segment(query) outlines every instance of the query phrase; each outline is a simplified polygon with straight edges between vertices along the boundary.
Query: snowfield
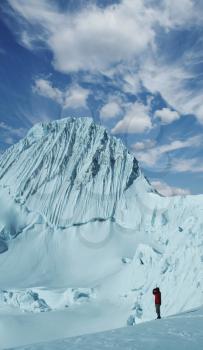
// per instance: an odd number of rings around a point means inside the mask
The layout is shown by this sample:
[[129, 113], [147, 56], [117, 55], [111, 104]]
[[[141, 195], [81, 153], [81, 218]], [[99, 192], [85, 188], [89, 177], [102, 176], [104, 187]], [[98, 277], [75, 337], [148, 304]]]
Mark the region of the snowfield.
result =
[[[0, 158], [0, 336], [0, 346], [5, 348], [108, 330], [135, 323], [137, 327], [119, 331], [124, 333], [139, 332], [150, 324], [156, 333], [157, 322], [137, 325], [155, 318], [154, 302], [151, 290], [157, 285], [161, 288], [163, 302], [160, 313], [165, 317], [199, 307], [203, 304], [203, 195], [191, 196], [164, 197], [155, 191], [143, 174], [136, 160], [119, 140], [109, 135], [103, 127], [97, 125], [89, 118], [68, 118], [45, 124], [39, 124], [32, 128], [25, 139], [8, 149]], [[173, 318], [166, 318], [161, 324], [165, 327]], [[196, 311], [196, 321], [201, 320], [202, 312]], [[182, 316], [177, 316], [177, 327], [181, 325]], [[190, 320], [185, 323], [194, 321], [191, 314]]]
[[132, 327], [124, 328], [110, 331], [71, 338], [63, 339], [51, 342], [25, 346], [18, 348], [20, 350], [88, 350], [92, 349], [101, 350], [110, 349], [127, 350], [147, 350], [163, 349], [168, 350], [199, 350], [203, 348], [203, 309], [191, 311], [164, 319], [145, 323]]

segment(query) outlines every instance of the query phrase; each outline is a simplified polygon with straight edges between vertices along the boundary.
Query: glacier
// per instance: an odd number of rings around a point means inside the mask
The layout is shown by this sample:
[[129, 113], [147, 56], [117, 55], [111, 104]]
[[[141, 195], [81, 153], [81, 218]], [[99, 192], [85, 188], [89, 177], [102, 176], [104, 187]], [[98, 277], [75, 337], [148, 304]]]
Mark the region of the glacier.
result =
[[[45, 123], [40, 123], [32, 128], [24, 139], [12, 146], [0, 156], [0, 284], [2, 299], [0, 296], [0, 338], [4, 340], [3, 347], [23, 345], [26, 341], [18, 335], [26, 331], [29, 343], [94, 332], [125, 326], [132, 318], [136, 324], [153, 319], [155, 315], [152, 293], [152, 288], [158, 284], [162, 292], [163, 304], [161, 310], [163, 317], [201, 306], [203, 301], [203, 195], [167, 197], [160, 195], [151, 185], [144, 175], [136, 159], [127, 149], [120, 140], [108, 134], [104, 127], [95, 124], [91, 118], [71, 118]], [[64, 328], [53, 333], [52, 326], [55, 318], [64, 322]], [[12, 339], [5, 336], [8, 327], [13, 334], [19, 333]], [[43, 334], [37, 332], [36, 323], [42, 329], [47, 329]], [[33, 301], [33, 295], [38, 298]]]

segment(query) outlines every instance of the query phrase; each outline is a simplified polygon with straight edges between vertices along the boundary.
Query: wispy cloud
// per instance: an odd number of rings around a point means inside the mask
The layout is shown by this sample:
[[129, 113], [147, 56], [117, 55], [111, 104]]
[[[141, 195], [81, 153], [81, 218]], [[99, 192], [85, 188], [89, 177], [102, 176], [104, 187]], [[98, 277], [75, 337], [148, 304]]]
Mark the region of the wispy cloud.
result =
[[51, 99], [58, 103], [63, 105], [64, 101], [64, 93], [59, 89], [53, 86], [53, 85], [49, 80], [43, 79], [37, 79], [35, 80], [35, 84], [33, 87], [33, 91], [39, 94], [40, 95]]
[[16, 138], [18, 139], [24, 137], [26, 133], [26, 129], [22, 128], [16, 128], [7, 124], [4, 122], [0, 122], [0, 132], [2, 140], [4, 140], [5, 143], [9, 145], [13, 144]]
[[185, 172], [196, 173], [203, 173], [203, 170], [202, 159], [198, 158], [186, 159], [178, 158], [174, 160], [172, 164], [171, 171], [181, 173]]
[[168, 185], [166, 182], [158, 180], [155, 180], [151, 182], [155, 189], [161, 194], [165, 196], [170, 196], [183, 195], [187, 195], [191, 194], [190, 190], [189, 189], [185, 189]]
[[170, 64], [166, 65], [150, 60], [144, 63], [139, 72], [140, 78], [146, 88], [153, 93], [160, 93], [167, 102], [177, 110], [179, 114], [192, 114], [196, 116], [200, 123], [203, 123], [203, 109], [202, 105], [203, 93], [203, 83], [195, 89], [194, 84], [195, 79], [199, 78], [199, 73], [191, 71], [191, 67], [184, 67], [181, 62], [174, 64]]
[[[149, 140], [145, 142], [139, 142], [132, 145], [132, 149], [140, 162], [147, 166], [152, 167], [157, 164], [157, 163], [161, 158], [163, 156], [166, 154], [172, 154], [172, 152], [183, 149], [188, 148], [195, 147], [199, 147], [201, 146], [203, 142], [202, 135], [197, 135], [189, 138], [185, 140], [175, 140], [167, 144], [159, 145], [154, 145], [153, 141]], [[174, 162], [174, 160], [170, 160], [170, 167], [171, 169], [175, 169]], [[174, 159], [173, 158], [172, 155], [170, 158]], [[178, 170], [178, 166], [177, 164], [177, 168]]]

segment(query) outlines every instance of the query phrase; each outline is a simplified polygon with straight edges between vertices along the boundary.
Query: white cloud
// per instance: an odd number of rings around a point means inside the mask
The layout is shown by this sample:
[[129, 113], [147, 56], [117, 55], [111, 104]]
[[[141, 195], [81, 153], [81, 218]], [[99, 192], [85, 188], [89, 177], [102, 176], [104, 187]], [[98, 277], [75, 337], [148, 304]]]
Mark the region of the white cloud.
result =
[[71, 88], [65, 92], [64, 101], [64, 106], [65, 108], [69, 107], [76, 108], [87, 107], [87, 100], [90, 93], [91, 92], [87, 89], [85, 89], [76, 84], [72, 86], [71, 87]]
[[203, 169], [202, 160], [198, 158], [194, 158], [192, 159], [175, 159], [172, 165], [172, 171], [175, 172], [180, 172], [180, 173], [184, 172], [199, 173], [203, 173]]
[[155, 140], [145, 140], [144, 142], [140, 142], [140, 141], [135, 143], [132, 147], [134, 150], [139, 152], [140, 151], [147, 151], [145, 150], [150, 149], [154, 147], [155, 147], [156, 143]]
[[[160, 160], [162, 156], [168, 153], [170, 153], [174, 151], [186, 148], [197, 147], [201, 146], [203, 142], [202, 137], [202, 135], [199, 135], [188, 138], [188, 139], [183, 141], [179, 140], [175, 140], [168, 144], [161, 145], [155, 146], [153, 148], [153, 141], [152, 144], [152, 148], [148, 148], [150, 147], [150, 145], [149, 141], [140, 145], [140, 142], [132, 145], [132, 148], [138, 160], [148, 166], [153, 167]], [[174, 167], [171, 163], [171, 159], [170, 162], [170, 167]]]
[[[102, 73], [121, 74], [124, 70], [122, 79], [124, 92], [137, 93], [143, 86], [153, 93], [159, 92], [166, 101], [180, 114], [186, 114], [191, 113], [197, 116], [199, 122], [203, 124], [203, 109], [202, 105], [203, 91], [202, 87], [197, 89], [188, 87], [188, 82], [195, 80], [196, 75], [190, 68], [188, 57], [180, 57], [172, 66], [169, 62], [165, 63], [164, 56], [156, 51], [160, 32], [164, 35], [171, 30], [176, 29], [198, 25], [203, 23], [202, 6], [200, 1], [190, 0], [161, 0], [157, 1], [145, 0], [123, 0], [116, 4], [103, 8], [96, 6], [84, 6], [79, 10], [72, 13], [59, 10], [56, 3], [45, 0], [8, 0], [12, 8], [18, 14], [14, 16], [19, 19], [22, 29], [22, 36], [21, 40], [29, 49], [34, 48], [40, 42], [47, 46], [53, 53], [53, 62], [55, 69], [67, 73], [81, 70]], [[196, 50], [192, 48], [192, 55], [196, 55]], [[166, 114], [162, 119], [167, 120]], [[127, 66], [129, 71], [125, 71]]]
[[169, 65], [165, 66], [157, 61], [156, 63], [151, 60], [144, 63], [139, 73], [141, 81], [146, 88], [153, 93], [160, 93], [165, 100], [178, 111], [179, 114], [195, 114], [200, 123], [203, 123], [203, 109], [202, 105], [203, 93], [203, 88], [199, 87], [198, 90], [190, 87], [190, 82], [191, 82], [198, 78], [198, 74], [191, 71], [180, 63], [173, 65]]
[[161, 25], [167, 29], [169, 30], [169, 29], [180, 26], [185, 25], [186, 21], [188, 24], [193, 24], [193, 21], [200, 22], [202, 21], [200, 13], [197, 10], [195, 6], [195, 1], [193, 0], [183, 0], [179, 1], [175, 0], [164, 0], [158, 2], [158, 5], [160, 9], [160, 16], [159, 20]]
[[177, 111], [173, 111], [168, 108], [164, 108], [160, 110], [157, 110], [155, 113], [155, 117], [159, 118], [163, 124], [169, 124], [179, 119], [180, 117], [180, 115]]
[[[160, 0], [157, 7], [155, 2], [144, 0], [123, 0], [116, 4], [103, 8], [96, 6], [83, 6], [80, 10], [73, 13], [60, 11], [56, 4], [47, 0], [8, 0], [12, 8], [16, 11], [29, 23], [38, 27], [35, 34], [37, 40], [42, 40], [54, 52], [54, 64], [56, 68], [64, 72], [76, 71], [81, 69], [88, 70], [99, 70], [107, 68], [112, 64], [118, 63], [122, 61], [130, 61], [139, 57], [141, 53], [154, 47], [155, 43], [156, 31], [157, 25], [169, 30], [179, 26], [199, 21], [201, 17], [195, 6], [194, 0], [182, 0], [178, 3], [174, 0]], [[24, 29], [23, 33], [24, 39], [24, 43], [28, 42], [28, 47], [35, 42], [32, 29], [28, 33], [31, 37], [31, 41], [26, 37]]]
[[125, 105], [126, 109], [126, 114], [125, 112], [124, 118], [117, 123], [112, 130], [112, 133], [116, 134], [121, 133], [129, 133], [127, 134], [136, 133], [141, 133], [149, 129], [152, 127], [151, 120], [149, 116], [149, 107], [137, 102], [134, 103]]
[[187, 195], [191, 194], [190, 191], [191, 190], [176, 187], [172, 186], [170, 186], [166, 183], [162, 181], [158, 180], [156, 180], [151, 182], [155, 189], [161, 194], [165, 196], [170, 196], [183, 195]]
[[103, 106], [100, 111], [100, 118], [104, 120], [111, 119], [115, 118], [121, 114], [122, 110], [120, 106], [120, 101], [115, 100], [115, 102], [113, 99], [109, 99], [111, 100]]
[[33, 88], [34, 92], [35, 92], [42, 96], [49, 98], [53, 100], [59, 104], [64, 108], [69, 108], [67, 107], [76, 108], [86, 107], [87, 99], [89, 95], [89, 90], [85, 89], [76, 84], [72, 85], [71, 87], [64, 91], [61, 90], [53, 86], [53, 85], [49, 80], [43, 79], [35, 79], [35, 84]]
[[42, 79], [36, 79], [35, 82], [34, 91], [38, 93], [38, 94], [42, 96], [47, 97], [62, 105], [63, 105], [63, 92], [57, 88], [53, 87], [52, 83], [48, 80]]
[[145, 50], [154, 40], [154, 31], [152, 27], [155, 14], [152, 9], [145, 7], [143, 1], [139, 0], [134, 1], [130, 0], [123, 0], [121, 3], [103, 8], [95, 6], [83, 7], [79, 12], [71, 13], [62, 13], [53, 6], [48, 1], [42, 0], [29, 1], [23, 0], [9, 0], [10, 5], [29, 23], [37, 25], [38, 23], [41, 28], [41, 38], [54, 53], [54, 66], [59, 70], [65, 72], [76, 71], [81, 69], [88, 70], [96, 70], [104, 69], [113, 63], [117, 63], [123, 60], [130, 60]]

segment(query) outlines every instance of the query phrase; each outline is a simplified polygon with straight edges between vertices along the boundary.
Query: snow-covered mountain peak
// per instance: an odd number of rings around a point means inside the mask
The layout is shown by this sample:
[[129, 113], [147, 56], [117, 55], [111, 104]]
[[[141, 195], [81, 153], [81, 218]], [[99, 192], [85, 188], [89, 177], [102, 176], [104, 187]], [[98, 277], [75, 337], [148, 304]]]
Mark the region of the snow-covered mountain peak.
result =
[[64, 130], [72, 128], [79, 128], [79, 130], [81, 126], [84, 128], [88, 128], [91, 124], [95, 126], [95, 128], [105, 129], [104, 128], [104, 127], [96, 125], [92, 119], [93, 118], [87, 117], [67, 117], [69, 118], [65, 118], [48, 122], [41, 122], [36, 124], [28, 131], [27, 138], [31, 140], [36, 141], [43, 137], [44, 137], [51, 133], [52, 134], [57, 134], [64, 131]]
[[106, 219], [114, 216], [116, 204], [126, 189], [130, 187], [140, 174], [138, 163], [125, 147], [121, 141], [109, 135], [104, 127], [95, 124], [91, 118], [67, 118], [61, 120], [38, 124], [31, 129], [26, 137], [6, 152], [0, 160], [0, 175], [1, 183], [5, 186], [9, 186], [10, 191], [20, 202], [24, 202], [32, 210], [38, 209], [52, 223], [61, 227], [66, 227], [71, 224], [89, 221], [98, 218]]
[[[107, 329], [123, 326], [132, 321], [136, 323], [154, 318], [155, 314], [152, 290], [157, 284], [160, 288], [163, 299], [161, 314], [165, 316], [201, 305], [203, 288], [202, 267], [203, 258], [202, 253], [203, 242], [202, 225], [203, 196], [163, 197], [156, 193], [140, 171], [137, 161], [128, 151], [121, 141], [109, 135], [106, 130], [88, 118], [69, 118], [49, 123], [36, 125], [23, 140], [6, 151], [0, 159], [0, 283], [2, 290], [0, 304], [16, 305], [20, 308], [32, 310], [48, 309], [69, 308], [62, 311], [60, 325], [70, 315], [66, 329], [71, 328], [72, 321], [70, 296], [80, 287], [79, 295], [88, 302], [82, 312], [78, 309], [79, 320], [84, 315], [87, 324], [86, 313], [97, 315], [104, 310], [103, 324], [108, 324]], [[95, 328], [86, 328], [96, 331], [101, 329], [100, 320]], [[30, 330], [33, 335], [33, 325], [31, 321]], [[11, 333], [8, 321], [9, 337]], [[52, 330], [53, 318], [50, 323]], [[76, 296], [74, 303], [78, 301]]]

